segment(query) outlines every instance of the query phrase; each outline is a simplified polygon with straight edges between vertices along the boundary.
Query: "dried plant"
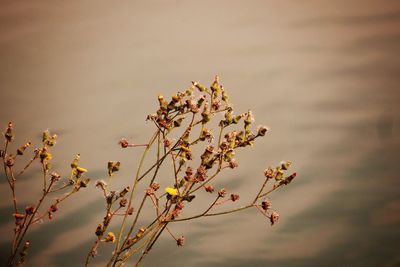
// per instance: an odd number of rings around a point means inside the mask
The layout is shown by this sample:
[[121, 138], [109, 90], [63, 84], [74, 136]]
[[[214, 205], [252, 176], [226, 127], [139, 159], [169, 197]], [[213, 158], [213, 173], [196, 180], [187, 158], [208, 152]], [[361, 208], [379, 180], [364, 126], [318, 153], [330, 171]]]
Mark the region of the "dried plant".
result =
[[[60, 174], [52, 170], [52, 164], [53, 156], [50, 149], [56, 144], [57, 135], [51, 135], [48, 130], [43, 132], [41, 147], [34, 149], [32, 156], [20, 171], [14, 171], [15, 164], [20, 160], [24, 160], [23, 156], [28, 148], [32, 146], [30, 141], [18, 148], [14, 154], [9, 152], [9, 145], [14, 139], [14, 133], [13, 124], [9, 122], [4, 134], [5, 140], [5, 148], [0, 152], [3, 163], [5, 176], [12, 194], [13, 206], [13, 216], [15, 225], [10, 256], [8, 262], [8, 266], [20, 266], [25, 263], [30, 245], [30, 241], [25, 239], [27, 233], [32, 225], [43, 222], [47, 217], [48, 221], [53, 219], [53, 214], [58, 211], [60, 204], [73, 195], [88, 185], [90, 179], [84, 178], [84, 174], [87, 170], [79, 166], [79, 154], [76, 156], [71, 165], [71, 172], [69, 178], [62, 179]], [[32, 166], [34, 162], [38, 162], [41, 166], [43, 185], [41, 197], [37, 200], [35, 205], [29, 205], [24, 208], [20, 207], [17, 202], [17, 193], [16, 189], [19, 178]], [[54, 197], [55, 193], [59, 195], [48, 207], [40, 211], [45, 201], [50, 195]]]
[[[235, 115], [227, 93], [217, 76], [209, 88], [195, 82], [183, 92], [179, 92], [167, 100], [162, 95], [158, 96], [158, 108], [154, 114], [148, 115], [147, 120], [154, 124], [155, 130], [148, 142], [144, 144], [134, 144], [125, 139], [120, 140], [119, 144], [123, 149], [144, 147], [132, 184], [124, 187], [118, 192], [110, 189], [111, 178], [120, 168], [120, 162], [109, 161], [107, 166], [109, 178], [107, 182], [98, 179], [96, 185], [102, 193], [105, 203], [104, 217], [94, 230], [96, 238], [86, 257], [86, 267], [97, 254], [102, 243], [113, 246], [113, 252], [106, 266], [122, 266], [131, 258], [137, 267], [149, 253], [163, 232], [171, 236], [177, 246], [184, 246], [185, 238], [172, 232], [168, 224], [194, 220], [199, 218], [229, 214], [252, 208], [257, 210], [268, 219], [271, 225], [275, 224], [279, 218], [277, 211], [272, 209], [270, 201], [266, 197], [276, 189], [291, 182], [297, 173], [285, 174], [291, 163], [285, 160], [275, 168], [268, 167], [264, 172], [264, 177], [259, 189], [254, 194], [251, 201], [245, 205], [230, 209], [219, 209], [229, 202], [237, 202], [241, 196], [227, 190], [227, 185], [214, 190], [215, 182], [221, 183], [221, 172], [239, 167], [235, 155], [236, 149], [251, 147], [257, 138], [265, 136], [268, 131], [267, 127], [261, 126], [253, 133], [254, 114], [250, 111]], [[13, 137], [11, 122], [5, 131], [6, 145], [2, 155], [6, 175], [14, 200], [16, 230], [9, 265], [13, 266], [26, 259], [29, 241], [20, 249], [24, 236], [30, 225], [40, 220], [47, 214], [50, 218], [60, 202], [73, 193], [86, 186], [89, 181], [81, 177], [86, 170], [78, 166], [79, 154], [71, 165], [72, 171], [68, 183], [57, 189], [52, 189], [61, 176], [53, 172], [48, 179], [50, 155], [49, 148], [56, 137], [44, 132], [43, 147], [35, 150], [34, 156], [21, 173], [37, 158], [41, 161], [43, 168], [43, 196], [36, 206], [26, 209], [24, 213], [18, 213], [15, 192], [15, 179], [12, 167], [15, 156], [7, 154], [7, 148]], [[58, 200], [42, 215], [38, 215], [38, 210], [44, 198], [50, 193], [61, 190], [69, 186], [73, 187], [71, 192]], [[183, 211], [194, 209], [193, 203], [197, 201], [203, 203], [208, 200], [207, 194], [215, 196], [206, 209], [192, 216], [182, 216]], [[144, 209], [146, 201], [154, 208], [154, 216], [150, 223], [145, 224]], [[145, 183], [145, 190], [141, 193], [138, 188], [140, 183]], [[115, 234], [108, 229], [119, 225], [119, 230]], [[29, 145], [27, 144], [19, 149], [23, 152]], [[18, 251], [20, 251], [19, 262], [16, 261]], [[165, 169], [169, 169], [170, 175], [165, 174]], [[200, 95], [195, 97], [195, 91], [199, 91]], [[121, 216], [123, 221], [114, 219]]]

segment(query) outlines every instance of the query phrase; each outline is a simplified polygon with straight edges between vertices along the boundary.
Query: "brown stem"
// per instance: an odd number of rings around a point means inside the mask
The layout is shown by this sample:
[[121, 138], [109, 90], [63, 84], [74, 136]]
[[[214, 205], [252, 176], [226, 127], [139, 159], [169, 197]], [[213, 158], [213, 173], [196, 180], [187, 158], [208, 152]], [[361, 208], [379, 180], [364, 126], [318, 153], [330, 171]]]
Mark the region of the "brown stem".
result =
[[9, 260], [9, 266], [12, 266], [15, 259], [15, 257], [25, 235], [29, 228], [32, 223], [33, 219], [38, 211], [38, 210], [43, 202], [43, 201], [50, 190], [54, 182], [54, 180], [51, 180], [51, 181], [47, 189], [47, 190], [44, 191], [42, 196], [38, 202], [34, 211], [30, 218], [17, 242], [17, 244]]
[[185, 218], [168, 221], [170, 222], [174, 222], [185, 221], [201, 217], [206, 215], [217, 202], [220, 197], [219, 194], [217, 197], [209, 207], [202, 213], [198, 215], [193, 216]]

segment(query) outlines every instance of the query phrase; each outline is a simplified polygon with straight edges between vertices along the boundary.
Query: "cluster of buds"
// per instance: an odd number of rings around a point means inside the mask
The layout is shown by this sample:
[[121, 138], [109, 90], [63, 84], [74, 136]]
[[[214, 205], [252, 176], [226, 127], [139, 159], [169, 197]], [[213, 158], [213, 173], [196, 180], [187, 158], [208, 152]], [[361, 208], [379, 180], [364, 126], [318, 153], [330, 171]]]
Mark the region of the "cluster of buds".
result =
[[54, 146], [56, 142], [58, 136], [55, 134], [51, 135], [49, 131], [50, 130], [46, 130], [45, 132], [44, 130], [42, 137], [42, 141], [45, 147], [46, 146]]
[[181, 202], [177, 202], [174, 209], [171, 213], [171, 219], [173, 220], [177, 218], [184, 207], [185, 207], [183, 203], [180, 201]]
[[145, 193], [149, 196], [150, 196], [154, 195], [156, 191], [160, 188], [160, 184], [156, 182], [153, 182], [145, 191]]
[[288, 161], [282, 161], [279, 166], [273, 169], [274, 168], [268, 167], [264, 172], [264, 176], [268, 179], [273, 179], [277, 182], [277, 186], [286, 185], [290, 183], [297, 175], [297, 173], [293, 173], [290, 175], [285, 177], [285, 173], [289, 168], [292, 162]]
[[72, 172], [72, 176], [70, 179], [70, 183], [75, 185], [74, 190], [77, 191], [81, 188], [85, 188], [89, 184], [90, 180], [89, 178], [85, 178], [84, 179], [83, 174], [87, 172], [87, 169], [84, 168], [79, 166], [80, 154], [77, 154], [71, 164], [71, 170], [72, 168], [71, 174]]
[[[158, 106], [155, 113], [146, 117], [157, 126], [157, 132], [147, 146], [147, 150], [158, 139], [158, 146], [157, 162], [150, 168], [157, 167], [151, 183], [144, 191], [143, 204], [147, 197], [152, 200], [158, 217], [148, 228], [141, 227], [136, 235], [132, 231], [139, 216], [142, 206], [138, 210], [132, 228], [122, 246], [120, 251], [115, 251], [116, 255], [115, 263], [124, 258], [119, 256], [123, 251], [133, 246], [145, 236], [153, 232], [152, 227], [154, 223], [166, 224], [171, 221], [189, 220], [207, 215], [212, 216], [234, 212], [243, 208], [235, 209], [225, 212], [207, 213], [213, 206], [241, 199], [238, 194], [230, 194], [223, 188], [216, 192], [216, 199], [204, 213], [194, 216], [181, 219], [177, 219], [181, 214], [185, 201], [190, 202], [195, 198], [194, 192], [201, 188], [210, 193], [214, 193], [214, 187], [210, 184], [219, 172], [227, 168], [234, 169], [238, 167], [238, 163], [235, 157], [237, 148], [242, 147], [252, 146], [256, 138], [265, 136], [269, 130], [266, 126], [259, 126], [256, 132], [252, 132], [254, 117], [250, 110], [239, 115], [235, 114], [226, 91], [216, 76], [210, 87], [206, 87], [195, 80], [183, 93], [179, 92], [167, 98], [162, 95], [158, 95]], [[281, 185], [290, 183], [296, 177], [296, 172], [286, 177], [284, 173], [288, 168], [291, 162], [283, 162], [278, 167], [265, 170], [266, 180], [255, 199], [250, 205], [244, 206], [244, 208], [255, 206], [259, 210], [269, 219], [272, 226], [279, 218], [279, 214], [272, 209], [270, 201], [263, 201], [260, 205], [255, 203], [260, 199]], [[105, 234], [108, 226], [114, 214], [111, 209], [114, 202], [120, 197], [119, 208], [127, 206], [127, 201], [121, 193], [107, 191], [107, 185], [99, 182], [98, 186], [104, 191], [107, 201], [107, 215], [96, 231], [99, 241]], [[158, 169], [168, 154], [172, 157], [174, 172], [174, 184], [165, 188], [165, 193], [158, 198], [155, 193], [160, 187], [159, 183], [154, 182]], [[201, 148], [200, 161], [196, 167], [186, 166], [194, 157], [193, 153], [197, 151], [193, 147], [200, 142], [207, 141], [211, 143]], [[214, 137], [210, 127], [212, 121], [218, 112], [224, 117], [219, 121], [218, 142], [213, 144]], [[109, 161], [108, 166], [108, 173], [110, 177], [119, 169], [121, 163]], [[192, 118], [185, 129], [180, 130], [180, 137], [170, 137], [171, 132], [176, 128], [183, 127], [186, 118]], [[183, 246], [185, 240], [183, 236], [176, 238], [166, 226], [162, 229], [166, 228], [179, 246]], [[275, 179], [274, 189], [268, 191], [263, 191], [269, 179]], [[122, 148], [133, 147], [126, 139], [122, 139], [119, 143]], [[109, 242], [114, 242], [113, 235], [108, 234], [104, 241]], [[229, 128], [243, 122], [242, 128], [229, 130]], [[151, 169], [141, 175], [140, 180], [149, 173]], [[198, 90], [201, 95], [195, 96], [193, 90]], [[144, 250], [143, 255], [151, 248], [152, 244]], [[127, 250], [126, 258], [132, 254]], [[159, 159], [162, 152], [164, 153], [163, 158]], [[180, 177], [185, 167], [184, 176]], [[166, 203], [159, 203], [164, 199]]]
[[56, 199], [56, 202], [50, 206], [49, 210], [47, 211], [49, 220], [52, 220], [53, 218], [53, 212], [54, 214], [57, 210], [58, 212], [58, 209], [59, 199]]
[[194, 179], [195, 177], [195, 182], [201, 182], [205, 181], [206, 178], [207, 180], [207, 171], [205, 166], [203, 165], [202, 165], [197, 169]]

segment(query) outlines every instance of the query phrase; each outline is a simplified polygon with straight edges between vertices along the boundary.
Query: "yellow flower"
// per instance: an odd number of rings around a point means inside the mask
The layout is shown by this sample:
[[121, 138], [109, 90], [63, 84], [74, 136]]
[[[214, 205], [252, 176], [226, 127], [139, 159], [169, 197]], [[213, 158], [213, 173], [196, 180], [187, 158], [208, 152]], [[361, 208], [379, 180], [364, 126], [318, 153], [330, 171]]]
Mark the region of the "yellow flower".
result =
[[87, 172], [87, 169], [81, 167], [77, 167], [77, 169], [76, 169], [78, 173], [83, 173]]
[[178, 190], [174, 188], [168, 187], [165, 188], [166, 193], [167, 193], [172, 196], [174, 196], [178, 195]]
[[105, 242], [112, 242], [114, 243], [116, 239], [116, 237], [114, 233], [112, 232], [108, 232], [108, 233], [105, 239]]

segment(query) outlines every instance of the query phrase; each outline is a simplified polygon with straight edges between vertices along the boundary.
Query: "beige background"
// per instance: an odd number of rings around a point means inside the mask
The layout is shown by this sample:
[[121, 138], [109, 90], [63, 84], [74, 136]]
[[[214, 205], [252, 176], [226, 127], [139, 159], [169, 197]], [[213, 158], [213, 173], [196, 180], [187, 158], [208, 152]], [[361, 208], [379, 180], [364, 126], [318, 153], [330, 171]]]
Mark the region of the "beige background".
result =
[[[55, 150], [56, 168], [65, 173], [74, 153], [81, 152], [83, 165], [90, 170], [88, 175], [95, 180], [106, 177], [105, 165], [108, 160], [121, 160], [123, 168], [112, 184], [117, 189], [130, 181], [140, 151], [121, 151], [115, 143], [122, 137], [128, 137], [139, 143], [145, 141], [154, 128], [143, 121], [157, 106], [156, 96], [161, 93], [167, 96], [184, 89], [195, 79], [209, 85], [215, 74], [219, 74], [238, 112], [251, 108], [256, 115], [256, 123], [269, 125], [272, 130], [269, 136], [258, 142], [252, 151], [241, 151], [237, 156], [240, 168], [223, 176], [226, 188], [241, 194], [241, 203], [245, 203], [260, 183], [263, 169], [284, 159], [292, 160], [299, 175], [295, 183], [270, 197], [281, 214], [279, 223], [271, 228], [266, 220], [254, 210], [233, 216], [200, 220], [175, 226], [172, 230], [178, 235], [185, 234], [187, 245], [178, 249], [170, 238], [165, 234], [143, 266], [398, 266], [400, 245], [399, 150], [400, 58], [400, 5], [398, 1], [303, 1], [0, 1], [0, 123], [14, 122], [17, 134], [16, 145], [31, 140], [38, 145], [41, 131], [48, 128], [61, 136]], [[93, 231], [103, 216], [101, 194], [92, 186], [64, 204], [54, 221], [34, 228], [29, 237], [33, 245], [27, 266], [80, 266], [94, 237]], [[0, 191], [0, 244], [2, 260], [7, 256], [12, 228], [10, 221], [10, 193], [2, 176]], [[27, 204], [40, 194], [40, 177], [32, 172], [17, 182], [21, 205]], [[100, 267], [111, 252], [105, 248], [96, 262]]]

